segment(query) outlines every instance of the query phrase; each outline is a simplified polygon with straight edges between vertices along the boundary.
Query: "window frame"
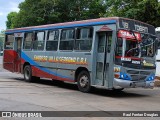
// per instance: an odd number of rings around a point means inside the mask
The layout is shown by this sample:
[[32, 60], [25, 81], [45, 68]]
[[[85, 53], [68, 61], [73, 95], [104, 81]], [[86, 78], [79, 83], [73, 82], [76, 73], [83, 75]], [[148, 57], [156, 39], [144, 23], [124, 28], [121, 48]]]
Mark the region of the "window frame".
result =
[[[59, 51], [64, 51], [69, 52], [74, 50], [74, 46], [76, 33], [75, 31], [77, 30], [74, 28], [69, 28], [65, 29], [61, 29], [59, 43], [59, 47], [58, 45]], [[61, 42], [65, 42], [63, 41], [69, 41], [69, 42], [73, 41], [72, 49], [71, 50], [67, 50], [61, 49]], [[67, 32], [66, 35], [65, 39], [62, 39], [62, 35], [63, 31], [68, 31], [69, 30], [73, 30], [73, 39], [69, 39], [66, 37], [69, 36], [69, 34], [67, 35]]]
[[[6, 34], [5, 38], [4, 49], [7, 50], [13, 50], [14, 49], [14, 45], [15, 39], [14, 34]], [[8, 36], [11, 35], [13, 35], [13, 41], [8, 43], [12, 43], [12, 48], [10, 49], [6, 48], [6, 44], [8, 40]]]
[[[47, 35], [46, 43], [45, 50], [48, 51], [57, 51], [59, 46], [58, 47], [60, 33], [59, 29], [55, 29], [55, 30], [48, 30]], [[47, 50], [47, 42], [51, 42], [49, 41], [57, 42], [56, 50]], [[54, 31], [54, 39], [53, 40], [49, 40], [49, 36], [51, 31], [53, 32]], [[58, 37], [56, 41], [55, 39], [55, 32], [58, 31]]]
[[[30, 31], [32, 32], [25, 32], [24, 35], [23, 46], [23, 50], [27, 51], [31, 51], [33, 48], [33, 43], [35, 36], [35, 35], [34, 31]], [[32, 33], [32, 37], [30, 43], [31, 41], [31, 45], [30, 49], [26, 49], [25, 50], [24, 45], [26, 41], [25, 42], [26, 34], [30, 34], [28, 33]]]
[[[88, 26], [86, 27], [80, 27], [76, 28], [76, 32], [75, 30], [76, 33], [74, 45], [74, 51], [79, 52], [84, 52], [88, 51], [88, 52], [92, 51], [93, 43], [94, 31], [94, 27], [92, 26]], [[92, 43], [90, 50], [82, 50], [76, 49], [76, 41], [83, 41], [81, 40], [85, 41], [87, 41], [85, 40], [90, 41], [91, 39]], [[91, 38], [87, 37], [89, 38], [80, 38], [84, 35], [81, 34], [81, 29], [87, 29], [87, 27], [90, 31], [92, 28], [92, 36]], [[77, 30], [78, 32], [78, 28], [80, 30], [79, 37], [79, 39], [77, 39], [78, 35]], [[90, 33], [88, 31], [87, 35], [88, 37]]]
[[[35, 51], [44, 51], [45, 49], [46, 40], [45, 42], [46, 35], [46, 30], [42, 30], [44, 31], [41, 30], [39, 31], [34, 31], [34, 38], [32, 42], [32, 50]], [[37, 37], [37, 33], [40, 33], [38, 32], [43, 32], [44, 33], [43, 40], [38, 40]], [[38, 49], [38, 44], [39, 42], [43, 42], [43, 49]], [[34, 49], [34, 45], [37, 41], [37, 49]]]

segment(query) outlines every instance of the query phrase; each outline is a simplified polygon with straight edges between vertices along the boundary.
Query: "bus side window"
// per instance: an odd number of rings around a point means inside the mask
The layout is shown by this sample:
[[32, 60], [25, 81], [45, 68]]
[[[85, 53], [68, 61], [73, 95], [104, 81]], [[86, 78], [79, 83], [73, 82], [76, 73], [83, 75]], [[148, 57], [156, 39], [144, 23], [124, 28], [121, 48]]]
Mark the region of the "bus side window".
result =
[[62, 30], [61, 34], [60, 45], [59, 49], [62, 50], [73, 50], [74, 40], [74, 35], [75, 37], [74, 32], [75, 34], [74, 29], [68, 29], [66, 30]]
[[31, 50], [32, 48], [32, 42], [34, 37], [32, 36], [34, 36], [33, 33], [25, 33], [24, 44], [23, 45], [23, 49], [27, 50]]
[[76, 50], [80, 50], [85, 51], [86, 50], [88, 50], [86, 51], [91, 50], [92, 46], [93, 31], [93, 28], [78, 28], [76, 32], [76, 36], [75, 47], [74, 49]]
[[40, 32], [36, 32], [35, 36], [36, 35], [34, 42], [33, 40], [33, 49], [36, 50], [44, 50], [45, 38], [45, 32], [43, 31], [38, 31]]
[[6, 35], [5, 46], [4, 48], [7, 49], [13, 49], [14, 35], [12, 34], [10, 35]]
[[58, 46], [58, 45], [59, 31], [57, 30], [55, 31], [49, 31], [47, 36], [46, 49], [48, 51], [56, 51]]

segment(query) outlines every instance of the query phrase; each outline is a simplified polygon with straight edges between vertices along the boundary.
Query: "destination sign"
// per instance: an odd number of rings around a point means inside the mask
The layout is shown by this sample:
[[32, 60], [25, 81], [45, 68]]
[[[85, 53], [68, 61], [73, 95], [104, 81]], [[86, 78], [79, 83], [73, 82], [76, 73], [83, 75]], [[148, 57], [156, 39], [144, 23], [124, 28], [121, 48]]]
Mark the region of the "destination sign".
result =
[[128, 29], [126, 30], [131, 30], [143, 33], [149, 33], [155, 35], [155, 30], [154, 26], [146, 24], [145, 23], [134, 20], [120, 18], [119, 21], [119, 28]]
[[134, 32], [134, 36], [133, 33], [128, 32], [130, 31], [124, 30], [119, 30], [118, 35], [118, 37], [122, 37], [128, 39], [135, 39], [135, 36], [137, 40], [141, 41], [141, 35], [138, 33]]

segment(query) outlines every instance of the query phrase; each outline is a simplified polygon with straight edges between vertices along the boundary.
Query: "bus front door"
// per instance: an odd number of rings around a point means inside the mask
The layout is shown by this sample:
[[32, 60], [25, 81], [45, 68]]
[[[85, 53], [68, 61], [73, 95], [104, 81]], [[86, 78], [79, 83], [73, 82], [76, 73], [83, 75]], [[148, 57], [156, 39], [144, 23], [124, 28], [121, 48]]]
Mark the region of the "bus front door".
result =
[[109, 67], [110, 51], [111, 47], [112, 33], [111, 31], [106, 32], [106, 31], [104, 32], [99, 32], [97, 33], [98, 45], [97, 50], [96, 65], [96, 85], [107, 86], [108, 86], [109, 72]]
[[20, 37], [15, 37], [15, 40], [14, 49], [16, 52], [14, 62], [14, 72], [21, 72], [21, 51], [22, 39], [24, 38]]

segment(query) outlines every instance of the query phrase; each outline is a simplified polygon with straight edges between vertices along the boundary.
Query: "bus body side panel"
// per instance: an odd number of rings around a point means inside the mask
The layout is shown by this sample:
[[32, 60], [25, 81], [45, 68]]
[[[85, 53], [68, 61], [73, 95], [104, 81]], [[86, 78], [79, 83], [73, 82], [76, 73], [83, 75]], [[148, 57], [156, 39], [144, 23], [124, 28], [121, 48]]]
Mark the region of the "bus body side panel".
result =
[[[23, 51], [21, 56], [22, 56], [23, 61], [22, 65], [23, 64], [26, 62], [28, 62], [32, 67], [32, 75], [34, 76], [43, 77], [50, 78], [51, 77], [50, 74], [48, 74], [42, 70], [41, 69], [45, 68], [45, 60], [44, 62], [41, 58], [43, 57], [41, 56], [45, 56], [45, 52], [41, 51]], [[36, 60], [35, 59], [34, 61], [35, 57], [37, 57]], [[39, 57], [39, 62], [38, 60]]]
[[4, 50], [3, 61], [3, 68], [12, 72], [14, 72], [14, 68], [16, 67], [14, 63], [15, 62], [18, 55], [15, 50]]
[[[57, 79], [65, 81], [74, 82], [74, 81], [67, 76], [59, 74], [57, 74], [56, 69], [52, 69], [57, 67], [55, 66], [46, 67], [47, 65], [45, 64], [47, 64], [48, 56], [47, 56], [46, 56], [45, 51], [41, 52], [43, 51], [31, 51], [33, 52], [27, 51], [22, 51], [22, 55], [21, 53], [23, 63], [21, 64], [25, 64], [27, 61], [32, 67], [32, 75], [34, 76], [43, 77], [41, 78], [46, 78]], [[47, 58], [46, 60], [46, 57], [47, 57]]]
[[[87, 69], [89, 73], [91, 73], [92, 67], [91, 68], [92, 62], [92, 55], [90, 51], [83, 52], [73, 51], [69, 52], [69, 51], [67, 52], [63, 51], [59, 51], [57, 55], [58, 59], [59, 57], [59, 62], [57, 64], [57, 73], [61, 74], [62, 75], [67, 76], [68, 78], [73, 80], [74, 82], [75, 78], [75, 73], [77, 69], [81, 67], [82, 69], [83, 67], [83, 70]], [[64, 59], [64, 61], [62, 60], [61, 62], [61, 59]]]

